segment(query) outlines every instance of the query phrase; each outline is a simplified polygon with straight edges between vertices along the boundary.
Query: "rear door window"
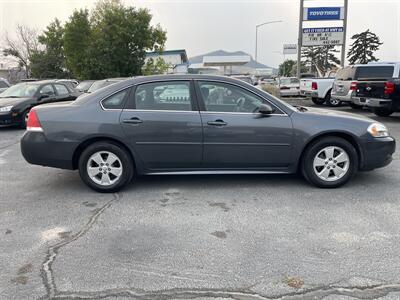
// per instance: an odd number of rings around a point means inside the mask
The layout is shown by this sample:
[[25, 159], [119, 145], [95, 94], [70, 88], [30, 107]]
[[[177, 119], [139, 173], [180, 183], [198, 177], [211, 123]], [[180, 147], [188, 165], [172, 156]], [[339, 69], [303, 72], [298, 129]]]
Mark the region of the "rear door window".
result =
[[55, 89], [56, 89], [59, 96], [64, 96], [69, 94], [69, 92], [67, 88], [67, 87], [61, 84], [55, 84]]
[[357, 68], [356, 75], [356, 79], [358, 80], [373, 79], [389, 79], [393, 77], [394, 67], [395, 66], [361, 66]]
[[135, 108], [143, 110], [161, 110], [184, 111], [192, 111], [190, 88], [190, 81], [173, 81], [171, 82], [159, 82], [142, 84], [138, 86], [135, 92]]

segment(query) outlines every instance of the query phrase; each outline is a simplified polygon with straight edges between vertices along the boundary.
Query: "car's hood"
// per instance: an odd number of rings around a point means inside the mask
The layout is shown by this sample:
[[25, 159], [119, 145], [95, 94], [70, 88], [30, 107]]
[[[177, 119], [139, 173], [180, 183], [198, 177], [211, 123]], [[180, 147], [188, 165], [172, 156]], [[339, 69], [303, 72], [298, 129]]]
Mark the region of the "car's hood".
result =
[[9, 106], [13, 106], [21, 103], [28, 100], [32, 100], [32, 98], [26, 97], [24, 98], [0, 98], [0, 107]]
[[307, 111], [305, 113], [322, 115], [336, 117], [350, 119], [355, 119], [363, 121], [371, 122], [375, 122], [374, 120], [365, 116], [357, 114], [346, 112], [334, 110], [317, 108], [309, 107], [307, 107]]

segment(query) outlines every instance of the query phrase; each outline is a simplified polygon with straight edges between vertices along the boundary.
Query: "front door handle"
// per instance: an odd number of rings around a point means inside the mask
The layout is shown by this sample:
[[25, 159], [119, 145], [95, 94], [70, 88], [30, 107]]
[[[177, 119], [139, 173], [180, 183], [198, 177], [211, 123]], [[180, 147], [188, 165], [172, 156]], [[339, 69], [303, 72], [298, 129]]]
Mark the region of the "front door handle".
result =
[[222, 121], [224, 120], [218, 119], [214, 121], [210, 121], [206, 123], [209, 125], [216, 126], [224, 126], [228, 124], [229, 123]]
[[144, 122], [140, 119], [136, 117], [134, 117], [129, 119], [125, 119], [121, 122], [128, 124], [139, 124]]

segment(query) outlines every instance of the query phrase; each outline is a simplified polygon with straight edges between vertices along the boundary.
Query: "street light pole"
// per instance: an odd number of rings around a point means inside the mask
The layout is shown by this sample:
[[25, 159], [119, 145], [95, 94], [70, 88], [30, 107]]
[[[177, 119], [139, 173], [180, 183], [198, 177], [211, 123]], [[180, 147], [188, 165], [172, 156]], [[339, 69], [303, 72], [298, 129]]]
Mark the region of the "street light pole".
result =
[[255, 48], [255, 67], [256, 69], [257, 59], [257, 54], [258, 38], [258, 28], [262, 26], [275, 23], [280, 23], [284, 21], [280, 20], [276, 20], [278, 21], [274, 21], [266, 22], [256, 25], [256, 31]]

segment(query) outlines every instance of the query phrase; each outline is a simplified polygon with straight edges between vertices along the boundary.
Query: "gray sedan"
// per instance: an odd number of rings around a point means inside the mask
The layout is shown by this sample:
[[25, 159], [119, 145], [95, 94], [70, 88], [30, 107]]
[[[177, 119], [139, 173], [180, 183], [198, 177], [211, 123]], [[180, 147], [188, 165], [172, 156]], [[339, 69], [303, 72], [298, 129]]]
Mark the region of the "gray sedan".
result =
[[384, 125], [371, 120], [354, 115], [301, 107], [293, 107], [270, 95], [244, 82], [232, 78], [201, 75], [171, 75], [144, 77], [130, 79], [114, 84], [67, 104], [43, 105], [32, 109], [28, 120], [27, 131], [21, 141], [22, 154], [29, 163], [65, 169], [78, 169], [82, 179], [89, 187], [101, 192], [113, 192], [121, 189], [138, 175], [151, 174], [220, 174], [243, 173], [247, 174], [274, 173], [284, 174], [300, 172], [310, 182], [319, 187], [338, 187], [350, 180], [358, 170], [370, 170], [385, 166], [391, 162], [395, 147], [395, 142]]

